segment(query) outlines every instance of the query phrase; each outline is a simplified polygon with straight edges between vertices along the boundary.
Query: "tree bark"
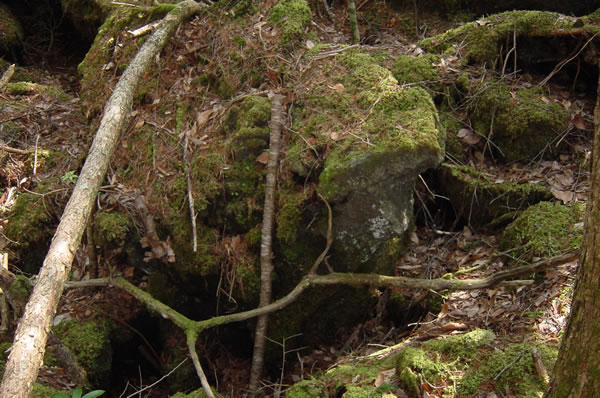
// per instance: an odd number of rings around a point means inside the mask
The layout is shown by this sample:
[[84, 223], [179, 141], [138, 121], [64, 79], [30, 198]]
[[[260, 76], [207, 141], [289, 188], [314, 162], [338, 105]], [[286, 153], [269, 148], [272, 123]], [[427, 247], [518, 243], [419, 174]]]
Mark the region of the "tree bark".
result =
[[183, 19], [199, 11], [201, 5], [189, 0], [181, 3], [169, 13], [154, 33], [144, 44], [120, 79], [104, 110], [104, 115], [70, 199], [66, 206], [33, 290], [23, 316], [19, 323], [0, 387], [0, 397], [23, 398], [29, 397], [44, 355], [49, 330], [73, 260], [75, 252], [80, 242], [98, 190], [104, 177], [121, 132], [128, 121], [128, 116], [137, 84], [152, 62], [156, 54], [164, 45], [171, 34]]
[[352, 44], [360, 43], [360, 35], [357, 18], [356, 9], [356, 5], [355, 0], [347, 0], [347, 5], [348, 13], [350, 28], [352, 36]]
[[[267, 306], [272, 301], [272, 273], [273, 269], [272, 258], [272, 233], [274, 221], [274, 201], [277, 176], [281, 129], [282, 125], [282, 95], [275, 94], [272, 99], [270, 140], [265, 189], [265, 197], [261, 238], [261, 250], [260, 254], [261, 270], [261, 287], [259, 303], [259, 307]], [[268, 314], [263, 314], [258, 318], [256, 327], [251, 371], [250, 376], [249, 390], [254, 394], [256, 392], [263, 368], [266, 337], [268, 326]]]
[[600, 316], [600, 158], [600, 84], [597, 93], [594, 115], [595, 132], [594, 137], [591, 182], [591, 191], [587, 203], [583, 248], [579, 263], [569, 319], [555, 366], [551, 383], [545, 398], [594, 398], [600, 396], [600, 362], [597, 358], [600, 354], [600, 327], [598, 323]]

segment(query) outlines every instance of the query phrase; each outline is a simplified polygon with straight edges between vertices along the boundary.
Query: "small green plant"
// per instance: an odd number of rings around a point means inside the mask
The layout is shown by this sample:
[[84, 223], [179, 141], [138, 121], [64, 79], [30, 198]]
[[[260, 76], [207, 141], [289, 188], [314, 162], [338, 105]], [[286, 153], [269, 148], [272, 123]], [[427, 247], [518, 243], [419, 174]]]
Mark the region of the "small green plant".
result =
[[78, 177], [76, 173], [75, 175], [75, 171], [71, 171], [73, 170], [67, 172], [61, 177], [61, 181], [66, 183], [69, 184], [74, 184], [76, 181]]
[[[82, 396], [83, 390], [79, 387], [75, 389], [72, 392], [71, 398], [95, 398], [103, 395], [106, 392], [103, 390], [96, 390], [89, 392]], [[52, 396], [52, 398], [69, 398], [69, 396], [64, 393], [60, 392], [62, 393], [57, 393]]]

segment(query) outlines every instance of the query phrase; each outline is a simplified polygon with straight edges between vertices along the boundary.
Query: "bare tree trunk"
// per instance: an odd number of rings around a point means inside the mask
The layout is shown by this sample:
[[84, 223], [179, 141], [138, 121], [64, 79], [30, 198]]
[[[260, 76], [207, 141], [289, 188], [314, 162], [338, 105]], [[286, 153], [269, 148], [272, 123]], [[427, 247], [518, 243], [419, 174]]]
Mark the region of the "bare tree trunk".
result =
[[356, 5], [355, 0], [347, 0], [347, 4], [349, 20], [350, 28], [352, 36], [352, 43], [355, 44], [360, 42], [360, 34], [358, 26], [356, 10]]
[[600, 330], [598, 324], [600, 317], [600, 84], [598, 87], [594, 117], [595, 130], [593, 152], [591, 184], [592, 188], [587, 203], [583, 249], [580, 259], [570, 315], [557, 360], [548, 392], [543, 396], [547, 398], [563, 398], [570, 397], [592, 398], [600, 396], [600, 362], [598, 358], [600, 351]]
[[42, 267], [38, 275], [38, 279], [17, 329], [0, 388], [0, 397], [25, 398], [29, 396], [43, 358], [48, 333], [76, 251], [84, 231], [98, 190], [104, 177], [121, 131], [128, 121], [128, 114], [132, 106], [132, 100], [139, 80], [149, 67], [156, 54], [164, 45], [170, 35], [183, 19], [199, 11], [201, 5], [189, 0], [181, 3], [166, 16], [160, 26], [144, 44], [119, 81], [112, 95], [106, 105], [101, 123], [71, 197], [65, 208], [64, 212]]
[[[275, 94], [272, 99], [270, 143], [265, 188], [265, 199], [261, 237], [261, 251], [260, 255], [261, 267], [261, 286], [259, 308], [271, 304], [272, 292], [272, 233], [274, 221], [274, 199], [276, 187], [282, 117], [282, 95]], [[256, 392], [263, 368], [265, 344], [268, 327], [268, 314], [264, 314], [258, 318], [256, 327], [249, 389], [253, 394]]]

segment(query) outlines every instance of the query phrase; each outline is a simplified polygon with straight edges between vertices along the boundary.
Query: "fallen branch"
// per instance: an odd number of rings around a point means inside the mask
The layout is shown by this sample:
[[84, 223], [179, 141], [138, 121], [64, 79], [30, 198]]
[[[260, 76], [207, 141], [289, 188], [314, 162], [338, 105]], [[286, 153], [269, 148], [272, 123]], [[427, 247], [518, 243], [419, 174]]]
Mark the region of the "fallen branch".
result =
[[7, 70], [3, 73], [2, 77], [0, 77], [0, 92], [2, 91], [4, 87], [9, 81], [13, 75], [15, 70], [15, 64], [11, 64]]
[[[270, 132], [269, 155], [265, 187], [265, 196], [261, 234], [261, 249], [260, 253], [261, 279], [259, 306], [265, 306], [271, 303], [272, 297], [272, 274], [273, 270], [272, 235], [275, 209], [274, 203], [280, 147], [280, 138], [282, 127], [282, 105], [283, 95], [276, 94], [272, 96]], [[268, 315], [264, 314], [259, 317], [256, 325], [252, 363], [250, 374], [249, 391], [255, 394], [262, 374], [267, 331], [268, 327]]]
[[75, 253], [79, 245], [98, 191], [106, 173], [110, 159], [117, 145], [119, 136], [129, 119], [129, 112], [132, 107], [133, 99], [138, 83], [170, 36], [184, 19], [196, 13], [201, 9], [201, 5], [191, 0], [187, 0], [180, 3], [170, 12], [166, 16], [155, 32], [148, 38], [122, 75], [105, 107], [101, 122], [70, 199], [65, 208], [61, 219], [42, 267], [38, 275], [38, 279], [16, 331], [12, 348], [8, 359], [0, 388], [0, 397], [23, 398], [29, 397], [44, 355], [48, 332], [73, 261]]
[[[126, 291], [143, 303], [149, 310], [159, 313], [163, 318], [171, 320], [174, 324], [186, 331], [193, 330], [199, 333], [206, 329], [230, 323], [243, 321], [282, 309], [294, 302], [309, 286], [330, 285], [340, 285], [382, 287], [394, 286], [409, 289], [456, 290], [468, 290], [481, 289], [502, 286], [515, 286], [519, 281], [507, 280], [514, 278], [550, 269], [578, 259], [579, 253], [575, 251], [532, 264], [496, 273], [484, 278], [462, 279], [419, 279], [371, 274], [335, 273], [324, 275], [308, 275], [303, 278], [290, 293], [269, 305], [238, 313], [214, 317], [206, 320], [194, 321], [179, 313], [121, 277], [100, 279], [77, 282], [69, 282], [65, 285], [71, 288], [110, 285], [118, 287]], [[530, 281], [523, 281], [519, 284], [530, 284]]]

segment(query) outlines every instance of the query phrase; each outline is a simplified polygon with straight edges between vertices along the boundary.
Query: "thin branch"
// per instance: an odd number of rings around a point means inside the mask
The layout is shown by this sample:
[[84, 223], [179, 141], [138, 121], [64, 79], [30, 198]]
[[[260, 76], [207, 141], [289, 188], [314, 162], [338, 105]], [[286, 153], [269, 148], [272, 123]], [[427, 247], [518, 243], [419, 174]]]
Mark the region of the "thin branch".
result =
[[329, 204], [325, 198], [321, 194], [317, 192], [320, 199], [326, 204], [328, 211], [328, 222], [327, 239], [327, 243], [325, 248], [323, 251], [315, 261], [308, 273], [308, 275], [312, 275], [316, 274], [317, 269], [320, 264], [325, 258], [330, 249], [333, 242], [333, 237], [332, 214], [332, 210]]
[[539, 83], [538, 82], [538, 86], [543, 86], [557, 73], [567, 64], [578, 56], [587, 46], [598, 34], [599, 33], [595, 33], [591, 38], [587, 40], [584, 44], [579, 50], [578, 52], [571, 57], [558, 63], [548, 76]]
[[194, 253], [197, 252], [197, 235], [196, 214], [194, 204], [194, 200], [192, 192], [192, 182], [191, 178], [190, 165], [187, 158], [188, 145], [189, 141], [189, 130], [185, 134], [183, 154], [183, 158], [186, 178], [187, 184], [188, 202], [189, 206], [192, 229], [193, 251]]
[[187, 340], [188, 350], [192, 358], [193, 363], [197, 373], [201, 381], [202, 386], [205, 393], [209, 398], [215, 398], [209, 383], [203, 370], [198, 356], [195, 348], [195, 344], [197, 339], [197, 333], [188, 331], [187, 334]]
[[[272, 97], [269, 154], [265, 187], [265, 197], [262, 228], [260, 257], [261, 269], [261, 284], [259, 306], [265, 306], [271, 303], [272, 297], [272, 275], [273, 269], [272, 260], [273, 256], [272, 249], [272, 233], [274, 221], [274, 203], [280, 147], [280, 138], [282, 127], [282, 101], [284, 96], [277, 94]], [[254, 394], [257, 389], [262, 372], [264, 360], [265, 340], [268, 328], [268, 318], [266, 313], [259, 317], [256, 327], [251, 371], [250, 376], [249, 390]]]

